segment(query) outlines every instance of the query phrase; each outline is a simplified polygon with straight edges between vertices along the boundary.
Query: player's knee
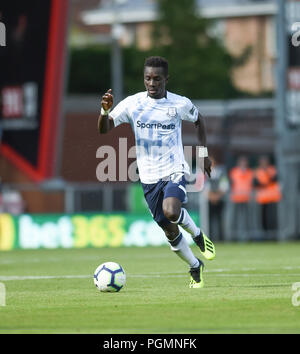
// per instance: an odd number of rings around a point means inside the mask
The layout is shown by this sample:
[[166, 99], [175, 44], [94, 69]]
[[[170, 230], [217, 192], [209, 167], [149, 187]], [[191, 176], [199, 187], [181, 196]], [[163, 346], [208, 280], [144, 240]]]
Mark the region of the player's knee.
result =
[[176, 231], [172, 231], [168, 230], [167, 232], [165, 229], [165, 234], [167, 238], [169, 241], [173, 241], [174, 239], [178, 237], [178, 230]]
[[172, 222], [176, 222], [178, 219], [180, 215], [180, 210], [177, 210], [177, 208], [170, 206], [163, 208], [163, 210], [164, 214], [167, 219]]

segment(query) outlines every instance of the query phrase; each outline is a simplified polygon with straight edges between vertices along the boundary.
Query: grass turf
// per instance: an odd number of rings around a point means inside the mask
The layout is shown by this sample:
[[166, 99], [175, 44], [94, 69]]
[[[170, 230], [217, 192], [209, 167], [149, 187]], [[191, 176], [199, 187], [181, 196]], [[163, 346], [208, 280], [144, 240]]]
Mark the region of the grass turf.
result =
[[[189, 276], [187, 266], [166, 247], [35, 250], [15, 250], [0, 253], [0, 280], [6, 287], [6, 306], [0, 306], [0, 333], [152, 333], [300, 333], [300, 306], [292, 306], [292, 284], [300, 281], [300, 243], [272, 243], [216, 244], [217, 257], [212, 261], [205, 261], [204, 281], [206, 286], [202, 289], [188, 289]], [[127, 285], [118, 293], [100, 293], [93, 284], [93, 272], [99, 264], [105, 261], [117, 261], [123, 266], [127, 274]], [[193, 248], [196, 254], [200, 255], [197, 249]]]

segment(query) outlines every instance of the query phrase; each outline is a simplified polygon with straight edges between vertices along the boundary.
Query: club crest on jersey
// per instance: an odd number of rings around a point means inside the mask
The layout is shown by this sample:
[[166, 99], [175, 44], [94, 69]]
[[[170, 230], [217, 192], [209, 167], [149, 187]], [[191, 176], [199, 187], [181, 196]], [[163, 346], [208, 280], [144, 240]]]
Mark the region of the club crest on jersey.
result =
[[169, 107], [168, 110], [168, 116], [173, 117], [175, 117], [177, 115], [177, 111], [176, 107]]

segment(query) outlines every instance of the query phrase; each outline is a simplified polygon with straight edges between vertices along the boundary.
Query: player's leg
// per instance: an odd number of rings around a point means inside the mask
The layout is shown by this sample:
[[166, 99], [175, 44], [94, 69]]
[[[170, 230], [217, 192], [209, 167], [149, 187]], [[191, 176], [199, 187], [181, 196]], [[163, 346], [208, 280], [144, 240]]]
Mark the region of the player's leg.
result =
[[188, 264], [189, 264], [191, 268], [197, 267], [199, 266], [199, 262], [198, 260], [193, 253], [188, 243], [180, 231], [177, 225], [169, 223], [169, 224], [160, 225], [161, 227], [164, 231], [169, 243], [170, 243], [171, 249], [173, 251], [182, 259]]
[[164, 231], [167, 238], [171, 246], [171, 250], [187, 263], [190, 267], [191, 278], [190, 287], [195, 288], [199, 288], [203, 287], [203, 281], [202, 272], [204, 267], [202, 262], [195, 257], [188, 243], [181, 233], [177, 225], [169, 221], [164, 214], [162, 207], [164, 195], [164, 189], [167, 183], [164, 180], [155, 184], [142, 184], [144, 195], [153, 218]]
[[162, 229], [163, 229], [171, 247], [171, 250], [187, 263], [189, 264], [191, 277], [189, 286], [192, 288], [202, 288], [204, 285], [203, 277], [202, 272], [203, 274], [204, 265], [199, 259], [195, 257], [188, 243], [176, 224], [169, 223], [169, 224], [165, 223], [164, 225], [160, 225]]
[[201, 252], [206, 259], [211, 260], [215, 258], [215, 247], [213, 243], [204, 233], [201, 229], [197, 227], [195, 223], [185, 208], [181, 208], [181, 212], [180, 215], [177, 220], [173, 221], [171, 221], [179, 225], [185, 230], [190, 233], [194, 241], [198, 246], [199, 247]]
[[173, 180], [169, 181], [164, 190], [163, 210], [164, 214], [169, 221], [180, 226], [185, 230], [190, 233], [194, 241], [199, 247], [201, 252], [206, 259], [211, 260], [216, 256], [215, 247], [212, 241], [198, 228], [186, 209], [182, 207], [182, 203], [186, 202], [187, 198], [186, 194], [184, 177], [181, 179], [176, 181], [176, 184]]

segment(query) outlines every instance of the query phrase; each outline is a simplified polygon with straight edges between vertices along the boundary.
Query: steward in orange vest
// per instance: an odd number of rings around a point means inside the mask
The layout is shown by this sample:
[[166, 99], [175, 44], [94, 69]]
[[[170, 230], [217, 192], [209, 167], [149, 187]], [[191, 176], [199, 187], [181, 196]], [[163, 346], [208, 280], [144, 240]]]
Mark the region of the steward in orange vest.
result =
[[231, 189], [230, 198], [233, 203], [248, 203], [251, 199], [253, 176], [253, 172], [248, 166], [248, 159], [245, 157], [239, 157], [236, 167], [232, 168], [229, 175], [231, 183]]
[[278, 203], [281, 199], [281, 193], [280, 186], [277, 180], [277, 172], [275, 167], [269, 164], [269, 160], [267, 156], [262, 156], [259, 161], [259, 167], [255, 171], [256, 200], [258, 204], [263, 204]]

